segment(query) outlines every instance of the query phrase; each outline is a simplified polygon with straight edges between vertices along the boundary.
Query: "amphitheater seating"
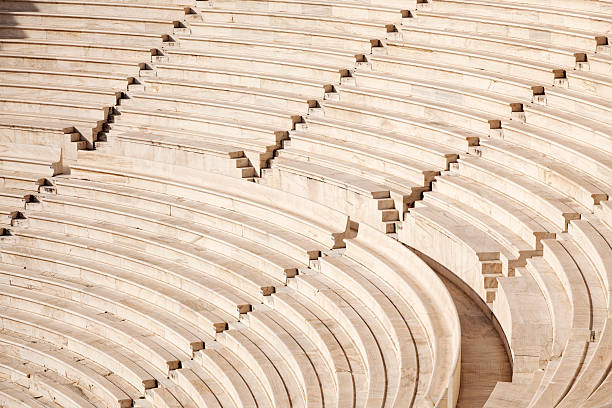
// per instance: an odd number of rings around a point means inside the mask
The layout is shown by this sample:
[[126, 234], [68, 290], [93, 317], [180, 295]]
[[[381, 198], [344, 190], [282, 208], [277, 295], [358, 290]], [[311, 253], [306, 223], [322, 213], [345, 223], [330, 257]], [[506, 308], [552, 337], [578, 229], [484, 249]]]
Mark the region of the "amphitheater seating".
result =
[[[38, 202], [26, 204], [27, 223], [13, 229], [13, 236], [2, 243], [2, 255], [6, 265], [1, 275], [20, 285], [3, 291], [15, 313], [29, 321], [28, 313], [60, 313], [53, 305], [62, 305], [61, 313], [52, 326], [57, 336], [66, 336], [69, 325], [85, 324], [98, 335], [126, 349], [129, 333], [142, 333], [125, 355], [115, 353], [113, 371], [130, 385], [118, 385], [134, 399], [149, 389], [156, 400], [192, 401], [197, 404], [282, 406], [290, 401], [304, 405], [377, 403], [386, 398], [399, 403], [416, 400], [433, 401], [457, 399], [460, 364], [458, 322], [452, 301], [430, 269], [399, 243], [390, 240], [388, 248], [376, 247], [383, 234], [364, 225], [353, 242], [347, 217], [325, 209], [325, 224], [318, 222], [325, 208], [297, 197], [290, 203], [284, 194], [283, 213], [270, 207], [275, 191], [254, 183], [245, 185], [243, 181], [213, 176], [205, 189], [128, 171], [145, 162], [114, 160], [125, 170], [117, 172], [108, 155], [106, 168], [86, 159], [83, 151], [70, 176], [55, 177], [55, 194], [37, 194]], [[98, 363], [108, 357], [100, 350], [80, 346], [77, 339], [73, 350]], [[94, 306], [113, 312], [102, 321], [91, 319]], [[111, 393], [84, 373], [97, 396]], [[344, 254], [333, 248], [344, 245], [342, 238], [352, 245]], [[312, 375], [330, 380], [321, 385], [311, 383]], [[167, 388], [161, 373], [167, 373], [172, 385]], [[390, 380], [387, 387], [377, 379], [382, 375]], [[383, 270], [378, 265], [381, 258], [390, 263]], [[393, 282], [402, 283], [397, 293], [392, 288]], [[301, 209], [290, 218], [288, 208]], [[32, 292], [33, 287], [45, 288], [44, 293]], [[170, 251], [180, 251], [181, 257], [172, 256]], [[27, 329], [15, 325], [18, 334]], [[402, 253], [402, 261], [391, 259]], [[416, 343], [405, 343], [406, 335]], [[346, 287], [346, 278], [355, 283]], [[149, 361], [147, 366], [136, 355]], [[234, 183], [235, 193], [227, 189]]]
[[[2, 86], [8, 91], [2, 95], [2, 115], [11, 116], [27, 112], [26, 120], [38, 119], [58, 121], [64, 127], [73, 126], [81, 136], [77, 141], [85, 142], [85, 146], [75, 148], [92, 147], [112, 107], [116, 104], [118, 92], [125, 90], [129, 77], [137, 76], [141, 65], [150, 60], [151, 50], [161, 46], [163, 40], [161, 34], [173, 29], [173, 20], [185, 15], [181, 7], [107, 2], [103, 3], [71, 1], [59, 2], [37, 1], [33, 2], [12, 1], [4, 2], [0, 11], [0, 46], [3, 71], [10, 86]], [[67, 150], [72, 150], [61, 141], [55, 144]], [[44, 130], [33, 127], [29, 132]]]
[[[376, 406], [595, 407], [610, 404], [610, 266], [612, 262], [612, 149], [610, 33], [612, 10], [609, 0], [416, 0], [337, 1], [333, 0], [5, 0], [0, 7], [0, 224], [0, 404], [12, 407], [321, 407]], [[462, 304], [444, 284], [449, 278], [486, 314], [504, 342], [513, 374], [486, 391], [460, 377], [475, 362], [462, 360], [462, 337], [471, 328], [459, 320]]]

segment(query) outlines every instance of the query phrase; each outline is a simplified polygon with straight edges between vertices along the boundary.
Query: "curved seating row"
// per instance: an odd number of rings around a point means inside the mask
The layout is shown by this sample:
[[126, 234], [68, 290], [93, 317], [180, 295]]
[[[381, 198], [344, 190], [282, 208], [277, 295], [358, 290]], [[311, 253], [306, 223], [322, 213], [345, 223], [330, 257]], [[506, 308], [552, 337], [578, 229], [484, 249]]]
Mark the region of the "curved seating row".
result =
[[[598, 277], [601, 271], [588, 257], [588, 246], [573, 239], [572, 228], [585, 222], [578, 219], [606, 205], [610, 193], [607, 152], [611, 146], [607, 128], [609, 98], [605, 91], [608, 71], [589, 72], [588, 58], [607, 60], [598, 53], [607, 51], [598, 30], [606, 31], [606, 16], [564, 10], [559, 6], [505, 2], [437, 0], [418, 10], [412, 24], [405, 20], [404, 42], [388, 42], [389, 57], [371, 57], [371, 68], [382, 78], [387, 72], [397, 76], [405, 66], [420, 86], [433, 79], [459, 95], [459, 83], [479, 91], [482, 101], [490, 91], [511, 96], [512, 114], [488, 119], [501, 119], [499, 130], [479, 139], [478, 146], [470, 147], [448, 171], [434, 180], [432, 192], [426, 192], [400, 231], [400, 239], [450, 268], [480, 293], [496, 315], [508, 340], [514, 363], [513, 383], [499, 383], [486, 406], [578, 406], [602, 384], [606, 371], [589, 357], [600, 348], [596, 332], [605, 326], [601, 313], [606, 307], [606, 291]], [[457, 98], [461, 106], [472, 105], [491, 112], [494, 105]], [[553, 17], [567, 16], [569, 28], [554, 27]], [[445, 102], [450, 96], [431, 92], [431, 98]], [[596, 230], [604, 234], [609, 231], [602, 225]], [[504, 101], [490, 93], [499, 102]]]
[[[70, 388], [90, 384], [91, 395], [86, 393], [84, 403], [111, 406], [124, 406], [144, 396], [164, 406], [195, 404], [209, 406], [328, 406], [438, 403], [457, 400], [460, 368], [460, 329], [453, 301], [432, 271], [405, 247], [391, 239], [384, 248], [379, 245], [384, 235], [364, 225], [352, 232], [347, 217], [312, 202], [253, 183], [201, 172], [199, 185], [174, 182], [163, 168], [146, 175], [133, 171], [146, 165], [144, 161], [106, 156], [106, 166], [100, 166], [100, 152], [81, 153], [69, 176], [54, 177], [56, 193], [38, 193], [36, 202], [26, 203], [25, 221], [11, 228], [12, 236], [0, 243], [4, 266], [0, 269], [2, 300], [10, 310], [11, 331], [48, 340], [67, 339], [67, 349], [109, 369], [121, 380], [105, 387], [90, 373], [80, 373]], [[122, 392], [132, 399], [112, 399]]]
[[[466, 264], [473, 265], [472, 256], [477, 253], [478, 272], [464, 278], [482, 291], [483, 298], [492, 302], [500, 273], [508, 276], [502, 289], [505, 298], [495, 301], [513, 313], [515, 293], [520, 293], [531, 270], [544, 289], [532, 293], [533, 301], [543, 307], [549, 289], [535, 270], [548, 270], [529, 258], [542, 253], [541, 240], [553, 237], [566, 229], [569, 222], [606, 199], [609, 191], [606, 159], [597, 152], [598, 147], [606, 149], [609, 140], [604, 126], [594, 143], [591, 135], [597, 121], [608, 118], [605, 92], [593, 90], [606, 87], [579, 85], [568, 72], [576, 67], [586, 68], [581, 56], [605, 50], [599, 35], [558, 30], [541, 23], [537, 26], [502, 24], [487, 17], [456, 16], [437, 10], [435, 2], [430, 10], [417, 11], [415, 19], [405, 18], [399, 30], [404, 41], [391, 37], [384, 44], [389, 57], [373, 55], [357, 61], [357, 69], [341, 80], [337, 93], [320, 102], [324, 116], [314, 110], [290, 137], [272, 163], [272, 172], [263, 174], [266, 184], [314, 197], [347, 212], [359, 207], [359, 195], [350, 193], [348, 206], [343, 199], [348, 191], [380, 196], [384, 186], [393, 187], [390, 177], [380, 179], [371, 168], [356, 170], [360, 177], [375, 177], [378, 185], [370, 185], [350, 175], [349, 165], [342, 166], [340, 144], [346, 149], [346, 138], [341, 143], [309, 133], [310, 120], [316, 127], [328, 120], [341, 124], [349, 122], [372, 126], [394, 126], [398, 131], [398, 121], [388, 124], [388, 118], [397, 119], [399, 112], [417, 112], [426, 119], [449, 123], [460, 123], [474, 134], [467, 137], [460, 134], [449, 153], [471, 152], [481, 158], [462, 157], [458, 166], [452, 167], [465, 182], [467, 191], [474, 192], [471, 183], [479, 179], [481, 197], [488, 199], [488, 206], [480, 204], [462, 205], [449, 197], [458, 192], [456, 186], [443, 192], [427, 193], [424, 204], [410, 213], [439, 224], [444, 211], [450, 218], [443, 228], [446, 237], [453, 224], [465, 235], [458, 240], [469, 248], [463, 261], [455, 257], [455, 271]], [[549, 158], [555, 142], [564, 149], [563, 162], [572, 165], [578, 156], [594, 166], [595, 176], [553, 165]], [[475, 38], [471, 33], [509, 28], [506, 39], [500, 30], [479, 39], [483, 52], [469, 54], [458, 49], [457, 37], [474, 44]], [[404, 58], [421, 57], [419, 62], [404, 63], [423, 76], [417, 80], [390, 76], [387, 69], [402, 73]], [[452, 83], [457, 77], [463, 80], [478, 78], [479, 89], [475, 92]], [[510, 229], [494, 218], [501, 215], [512, 218]], [[452, 57], [454, 72], [447, 69], [438, 75], [439, 67], [449, 62]], [[554, 324], [543, 314], [537, 326], [548, 327]], [[367, 159], [352, 148], [351, 158], [363, 163]], [[411, 242], [422, 241], [424, 230], [413, 234]], [[516, 285], [511, 277], [518, 267], [521, 283]], [[597, 84], [597, 75], [584, 74], [590, 84]], [[518, 318], [510, 316], [505, 322], [507, 331]], [[500, 74], [509, 74], [525, 80], [500, 79]], [[534, 154], [534, 147], [542, 147], [549, 156]], [[483, 141], [489, 136], [502, 137], [510, 143], [495, 140]], [[470, 140], [479, 140], [482, 146], [469, 148]], [[492, 234], [497, 245], [484, 246]], [[569, 90], [550, 88], [553, 84], [569, 86]], [[507, 201], [509, 196], [517, 197], [524, 203]], [[364, 115], [364, 110], [375, 108], [376, 114]], [[545, 42], [562, 46], [557, 48], [542, 46]], [[550, 359], [550, 353], [544, 350], [541, 359]], [[374, 223], [381, 219], [354, 218]], [[275, 16], [275, 24], [285, 24], [281, 18]], [[496, 93], [483, 93], [493, 85]], [[420, 131], [428, 125], [421, 118]], [[474, 70], [487, 64], [485, 72]], [[499, 193], [506, 197], [492, 202]], [[440, 83], [430, 83], [433, 74]], [[534, 42], [524, 41], [523, 32]], [[440, 184], [447, 179], [446, 175], [438, 178]], [[470, 206], [481, 207], [475, 214]], [[438, 144], [442, 128], [438, 124]]]
[[[234, 150], [242, 146], [245, 150], [236, 152], [239, 156], [247, 158], [256, 175], [263, 168], [268, 167], [273, 151], [280, 146], [280, 140], [316, 105], [310, 101], [323, 97], [329, 80], [338, 80], [341, 74], [338, 68], [354, 63], [356, 54], [370, 51], [375, 44], [367, 37], [347, 33], [341, 26], [325, 31], [313, 30], [312, 21], [303, 27], [283, 27], [283, 13], [274, 15], [280, 19], [278, 29], [255, 24], [249, 2], [234, 4], [220, 2], [213, 8], [200, 8], [202, 22], [196, 17], [185, 22], [186, 28], [175, 36], [177, 46], [165, 48], [161, 54], [153, 57], [154, 67], [153, 77], [142, 77], [144, 94], [130, 93], [130, 99], [120, 100], [121, 120], [112, 125], [104, 141], [113, 148], [112, 153], [121, 154], [130, 149], [130, 135], [136, 128], [141, 135], [137, 148], [150, 150], [149, 159], [159, 149], [154, 146], [162, 142], [172, 156], [181, 155], [183, 149], [165, 135], [167, 129], [192, 133], [205, 131], [206, 135], [200, 135], [201, 143], [208, 141], [222, 150]], [[353, 3], [340, 4], [322, 3], [313, 6], [313, 10], [334, 9], [367, 13], [360, 18], [364, 21], [352, 21], [353, 25], [376, 26], [367, 20], [370, 9], [374, 13], [396, 13], [390, 9]], [[234, 165], [219, 166], [219, 151], [200, 149], [195, 161], [204, 162], [206, 168], [225, 168], [234, 173]], [[201, 92], [214, 97], [217, 103], [215, 109], [202, 110]], [[179, 94], [183, 105], [170, 104], [170, 98], [176, 99]], [[235, 18], [234, 10], [247, 19], [242, 23]], [[178, 109], [187, 114], [180, 117], [170, 114]], [[272, 10], [257, 14], [267, 20]], [[252, 177], [252, 170], [241, 170], [245, 177]], [[148, 136], [151, 142], [149, 148], [143, 142]], [[386, 25], [378, 25], [382, 33], [386, 32]], [[194, 106], [194, 110], [189, 113], [188, 106]], [[350, 25], [351, 21], [345, 19], [344, 24]], [[149, 113], [154, 105], [154, 114]], [[217, 9], [227, 6], [231, 9]], [[219, 83], [226, 85], [220, 89]], [[278, 116], [278, 121], [270, 120]], [[231, 64], [232, 70], [226, 68]]]
[[[265, 90], [269, 107], [288, 108], [282, 86], [292, 82], [308, 106], [291, 108], [303, 118], [284, 128], [290, 138], [271, 148], [277, 151], [268, 171], [266, 159], [245, 154], [254, 166], [263, 168], [258, 182], [323, 203], [385, 232], [398, 232], [399, 239], [433, 257], [455, 272], [489, 303], [504, 329], [514, 357], [516, 380], [534, 384], [523, 396], [527, 402], [549, 398], [550, 381], [555, 381], [556, 356], [564, 354], [569, 324], [561, 317], [569, 304], [557, 298], [561, 285], [543, 258], [543, 242], [559, 236], [582, 214], [597, 208], [609, 196], [609, 162], [603, 153], [609, 147], [607, 75], [609, 66], [605, 56], [605, 17], [557, 11], [568, 18], [570, 27], [561, 29], [549, 21], [524, 21], [519, 14], [503, 17], [485, 12], [505, 6], [524, 13], [526, 6], [506, 3], [467, 2], [470, 7], [444, 9], [445, 3], [420, 4], [418, 11], [362, 14], [352, 26], [347, 20], [355, 6], [339, 7], [331, 2], [317, 2], [317, 8], [288, 1], [217, 1], [209, 8], [200, 8], [204, 23], [192, 21], [189, 32], [178, 36], [179, 48], [165, 50], [158, 60], [157, 77], [144, 87], [148, 93], [167, 94], [182, 89], [168, 81], [219, 82], [229, 85]], [[335, 31], [363, 38], [364, 48], [353, 48], [354, 59], [339, 50], [352, 46], [351, 39]], [[241, 112], [237, 97], [204, 85], [208, 92], [232, 100], [231, 110]], [[308, 92], [303, 81], [321, 78], [324, 73], [329, 80]], [[523, 326], [520, 316], [531, 309], [542, 310]], [[282, 65], [274, 66], [290, 42], [293, 46]], [[258, 55], [254, 62], [236, 58], [233, 54]], [[161, 121], [143, 125], [160, 134]], [[241, 100], [264, 101], [248, 94], [240, 89]], [[116, 128], [129, 130], [127, 115]], [[202, 34], [221, 34], [222, 38], [204, 39]], [[199, 98], [183, 89], [191, 104]], [[547, 12], [530, 5], [537, 17]], [[122, 149], [121, 154], [136, 155], [135, 150]], [[231, 72], [226, 69], [228, 61], [236, 64]], [[170, 127], [187, 127], [174, 120]], [[589, 171], [575, 166], [587, 162]], [[314, 26], [318, 35], [306, 35]], [[531, 330], [539, 334], [524, 340]], [[314, 37], [321, 48], [312, 48]], [[466, 50], [477, 45], [478, 51]]]
[[[185, 16], [185, 10], [178, 4], [170, 5], [122, 2], [71, 1], [51, 2], [42, 0], [29, 2], [17, 0], [3, 3], [0, 9], [0, 63], [5, 81], [1, 114], [17, 124], [24, 119], [34, 122], [40, 120], [60, 123], [64, 127], [73, 126], [81, 136], [76, 147], [64, 142], [63, 138], [52, 144], [67, 151], [66, 160], [74, 159], [74, 150], [87, 147], [91, 148], [117, 100], [118, 92], [125, 91], [131, 77], [138, 76], [139, 66], [150, 61], [152, 50], [162, 47], [162, 34], [173, 30], [173, 22]], [[41, 139], [37, 144], [49, 144], [50, 140], [41, 128]], [[29, 131], [34, 135], [39, 129], [33, 126]]]

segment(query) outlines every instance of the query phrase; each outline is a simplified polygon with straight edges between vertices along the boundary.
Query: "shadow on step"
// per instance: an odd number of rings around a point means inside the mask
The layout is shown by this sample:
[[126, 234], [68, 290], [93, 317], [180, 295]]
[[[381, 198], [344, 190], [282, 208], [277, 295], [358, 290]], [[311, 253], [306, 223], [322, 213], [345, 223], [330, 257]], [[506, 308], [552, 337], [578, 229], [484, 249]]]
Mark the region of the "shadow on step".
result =
[[39, 10], [34, 2], [24, 1], [15, 2], [10, 0], [2, 0], [0, 3], [0, 51], [2, 48], [2, 40], [7, 39], [19, 39], [26, 38], [24, 31], [20, 29], [18, 22], [11, 13], [20, 12], [34, 12]]

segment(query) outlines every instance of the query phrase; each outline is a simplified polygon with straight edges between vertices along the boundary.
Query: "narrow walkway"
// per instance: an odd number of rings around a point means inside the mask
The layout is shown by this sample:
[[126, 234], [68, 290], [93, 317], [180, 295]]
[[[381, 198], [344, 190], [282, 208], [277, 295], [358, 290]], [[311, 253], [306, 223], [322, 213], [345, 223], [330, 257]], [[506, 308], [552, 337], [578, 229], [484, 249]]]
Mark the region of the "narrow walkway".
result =
[[462, 343], [461, 356], [461, 385], [457, 408], [482, 408], [498, 381], [512, 381], [512, 367], [502, 339], [492, 322], [479, 305], [460, 288], [447, 278], [452, 272], [420, 252], [414, 251], [434, 269], [448, 289], [455, 303], [460, 318]]

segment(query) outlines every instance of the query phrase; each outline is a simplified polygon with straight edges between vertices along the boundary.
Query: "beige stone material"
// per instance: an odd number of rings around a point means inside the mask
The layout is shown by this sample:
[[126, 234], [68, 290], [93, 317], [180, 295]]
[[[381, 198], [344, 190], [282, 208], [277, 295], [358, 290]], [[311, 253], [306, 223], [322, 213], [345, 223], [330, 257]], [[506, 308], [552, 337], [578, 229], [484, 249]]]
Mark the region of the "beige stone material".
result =
[[[611, 0], [359, 0], [5, 0], [0, 11], [0, 406], [54, 408], [66, 405], [85, 408], [308, 407], [602, 407], [610, 402], [612, 218], [612, 95]], [[466, 375], [494, 355], [485, 378]], [[466, 309], [480, 312], [466, 319]], [[478, 341], [476, 332], [491, 337]], [[436, 272], [455, 285], [446, 285]]]

